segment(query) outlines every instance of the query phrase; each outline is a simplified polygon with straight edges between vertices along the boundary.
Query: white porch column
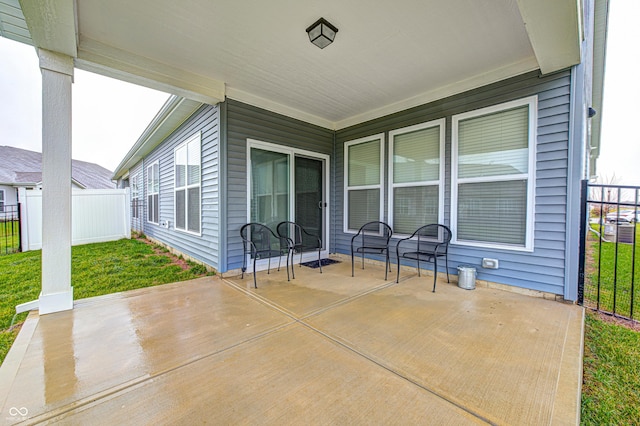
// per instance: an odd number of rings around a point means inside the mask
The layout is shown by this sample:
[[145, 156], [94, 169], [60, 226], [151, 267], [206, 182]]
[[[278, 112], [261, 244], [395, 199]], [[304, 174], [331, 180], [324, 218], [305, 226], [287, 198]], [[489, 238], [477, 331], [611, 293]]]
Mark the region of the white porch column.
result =
[[43, 192], [42, 207], [43, 211], [42, 236], [42, 289], [39, 299], [39, 313], [44, 314], [73, 309], [73, 290], [71, 283], [71, 203], [72, 93], [71, 87], [73, 79], [74, 63], [71, 57], [39, 48], [38, 53], [42, 78], [42, 170]]

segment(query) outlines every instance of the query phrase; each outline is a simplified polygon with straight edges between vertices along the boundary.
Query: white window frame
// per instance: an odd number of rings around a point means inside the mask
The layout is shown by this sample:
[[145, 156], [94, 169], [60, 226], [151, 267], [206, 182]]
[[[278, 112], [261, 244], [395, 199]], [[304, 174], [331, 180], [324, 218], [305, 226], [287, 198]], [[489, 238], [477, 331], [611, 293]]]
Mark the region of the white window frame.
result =
[[[393, 227], [394, 221], [394, 192], [395, 188], [408, 187], [418, 187], [438, 185], [438, 223], [443, 224], [444, 210], [445, 160], [445, 142], [446, 122], [446, 118], [439, 119], [415, 125], [393, 130], [389, 132], [388, 157], [389, 161], [388, 184], [388, 197], [389, 211], [388, 215], [389, 225]], [[426, 129], [439, 126], [439, 179], [436, 181], [423, 181], [403, 183], [394, 183], [394, 150], [395, 136]], [[407, 236], [411, 234], [404, 234], [396, 233], [394, 228], [394, 235], [403, 236]]]
[[[355, 190], [376, 189], [380, 190], [380, 200], [378, 220], [383, 222], [384, 214], [384, 181], [385, 177], [384, 168], [384, 157], [385, 133], [377, 134], [349, 141], [344, 144], [343, 185], [343, 233], [356, 234], [359, 229], [349, 229], [349, 206], [348, 199], [349, 191]], [[379, 139], [380, 147], [380, 180], [379, 184], [371, 185], [348, 186], [349, 166], [349, 147], [355, 145], [374, 141]]]
[[[193, 235], [202, 236], [202, 184], [202, 147], [201, 132], [197, 132], [197, 133], [188, 138], [174, 149], [174, 228], [175, 230]], [[185, 175], [185, 185], [178, 187], [176, 183], [177, 176], [176, 169], [177, 165], [175, 160], [177, 152], [181, 149], [187, 149], [188, 153], [188, 145], [193, 142], [197, 143], [200, 151], [200, 175], [198, 183], [188, 184], [188, 166]], [[199, 215], [198, 232], [192, 231], [188, 229], [188, 215], [189, 211], [188, 206], [188, 189], [199, 188], [199, 200], [200, 202], [198, 208], [200, 211]], [[179, 228], [177, 222], [177, 199], [176, 194], [178, 190], [185, 190], [185, 228]]]
[[[251, 222], [251, 186], [252, 178], [251, 151], [253, 148], [285, 154], [289, 155], [289, 192], [290, 196], [289, 205], [289, 218], [295, 218], [295, 183], [293, 178], [295, 174], [295, 156], [306, 156], [313, 159], [324, 161], [324, 179], [325, 203], [328, 203], [331, 198], [330, 173], [331, 167], [329, 155], [307, 150], [280, 145], [253, 139], [247, 139], [246, 160], [246, 181], [247, 185], [246, 212], [246, 223]], [[329, 256], [330, 238], [331, 234], [330, 229], [330, 211], [325, 206], [324, 221], [323, 225], [325, 230], [322, 242], [324, 247], [321, 251], [321, 258]], [[302, 262], [317, 260], [317, 252], [304, 252]], [[256, 262], [256, 270], [266, 270], [269, 263], [269, 259], [261, 259]], [[252, 272], [253, 264], [249, 255], [247, 255], [248, 272]], [[296, 261], [300, 258], [296, 256]]]
[[[537, 95], [520, 99], [452, 116], [451, 193], [451, 218], [452, 244], [497, 249], [532, 252], [534, 248], [535, 193], [535, 185], [536, 175], [535, 171], [536, 159], [538, 100]], [[458, 125], [461, 120], [490, 114], [523, 106], [528, 106], [528, 118], [529, 122], [528, 137], [528, 173], [520, 174], [465, 178], [458, 178]], [[504, 244], [478, 241], [459, 240], [457, 236], [458, 206], [458, 185], [466, 183], [509, 181], [527, 179], [527, 199], [525, 245]]]
[[[145, 204], [147, 209], [145, 217], [146, 221], [153, 224], [159, 224], [160, 208], [160, 175], [159, 160], [157, 160], [146, 166], [146, 178], [144, 183], [145, 187]], [[149, 203], [149, 196], [158, 195], [158, 217], [155, 217], [156, 221], [149, 220], [149, 211], [153, 209], [153, 205]], [[149, 188], [149, 176], [153, 176], [153, 167], [157, 165], [158, 173], [158, 188], [157, 192], [153, 191], [153, 187], [156, 185], [151, 184], [151, 191]]]
[[140, 202], [139, 204], [140, 196], [140, 190], [139, 183], [140, 173], [137, 173], [130, 178], [131, 196], [132, 203], [134, 207], [132, 209], [132, 218], [138, 220], [140, 219]]

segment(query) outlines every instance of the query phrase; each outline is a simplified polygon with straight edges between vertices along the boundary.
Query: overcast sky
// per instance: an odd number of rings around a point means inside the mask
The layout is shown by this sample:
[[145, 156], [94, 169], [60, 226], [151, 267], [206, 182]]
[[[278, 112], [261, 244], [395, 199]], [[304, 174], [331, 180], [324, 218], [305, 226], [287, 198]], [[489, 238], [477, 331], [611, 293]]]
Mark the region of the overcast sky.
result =
[[[610, 182], [615, 173], [617, 184], [640, 185], [640, 133], [637, 129], [636, 104], [640, 98], [640, 80], [636, 75], [640, 65], [640, 50], [637, 42], [640, 38], [640, 0], [611, 0], [610, 10], [603, 111], [598, 111], [603, 120], [600, 157], [596, 169], [601, 181]], [[113, 171], [167, 99], [167, 94], [81, 71], [76, 69], [73, 90], [73, 158], [96, 163]], [[0, 145], [8, 145], [41, 152], [41, 80], [35, 48], [0, 37]]]
[[[113, 172], [167, 99], [168, 94], [76, 69], [74, 73], [74, 83], [72, 89], [72, 155], [74, 159], [97, 163]], [[33, 47], [0, 37], [0, 145], [8, 145], [38, 152], [42, 152], [41, 133], [41, 78], [37, 55]]]

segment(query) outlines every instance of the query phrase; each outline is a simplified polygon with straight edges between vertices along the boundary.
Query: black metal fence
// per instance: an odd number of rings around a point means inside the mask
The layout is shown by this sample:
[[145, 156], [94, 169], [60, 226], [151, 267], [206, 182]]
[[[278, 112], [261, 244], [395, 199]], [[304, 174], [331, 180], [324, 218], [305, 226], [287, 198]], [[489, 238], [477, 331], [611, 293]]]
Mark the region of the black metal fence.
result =
[[15, 253], [21, 251], [21, 232], [20, 209], [20, 204], [15, 205], [0, 205], [0, 255]]
[[640, 320], [640, 255], [638, 244], [640, 237], [640, 187], [631, 186], [591, 184], [583, 180], [582, 189], [583, 204], [582, 213], [582, 237], [578, 301], [586, 307], [627, 319]]

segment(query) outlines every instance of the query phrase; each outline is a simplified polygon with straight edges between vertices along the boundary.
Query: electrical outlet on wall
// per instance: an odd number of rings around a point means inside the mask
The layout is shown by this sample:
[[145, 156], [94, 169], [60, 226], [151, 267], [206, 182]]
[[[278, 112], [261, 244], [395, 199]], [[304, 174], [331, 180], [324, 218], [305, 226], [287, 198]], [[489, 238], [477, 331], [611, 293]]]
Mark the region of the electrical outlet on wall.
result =
[[499, 267], [499, 263], [498, 259], [484, 258], [482, 260], [482, 267], [486, 269], [498, 269]]

